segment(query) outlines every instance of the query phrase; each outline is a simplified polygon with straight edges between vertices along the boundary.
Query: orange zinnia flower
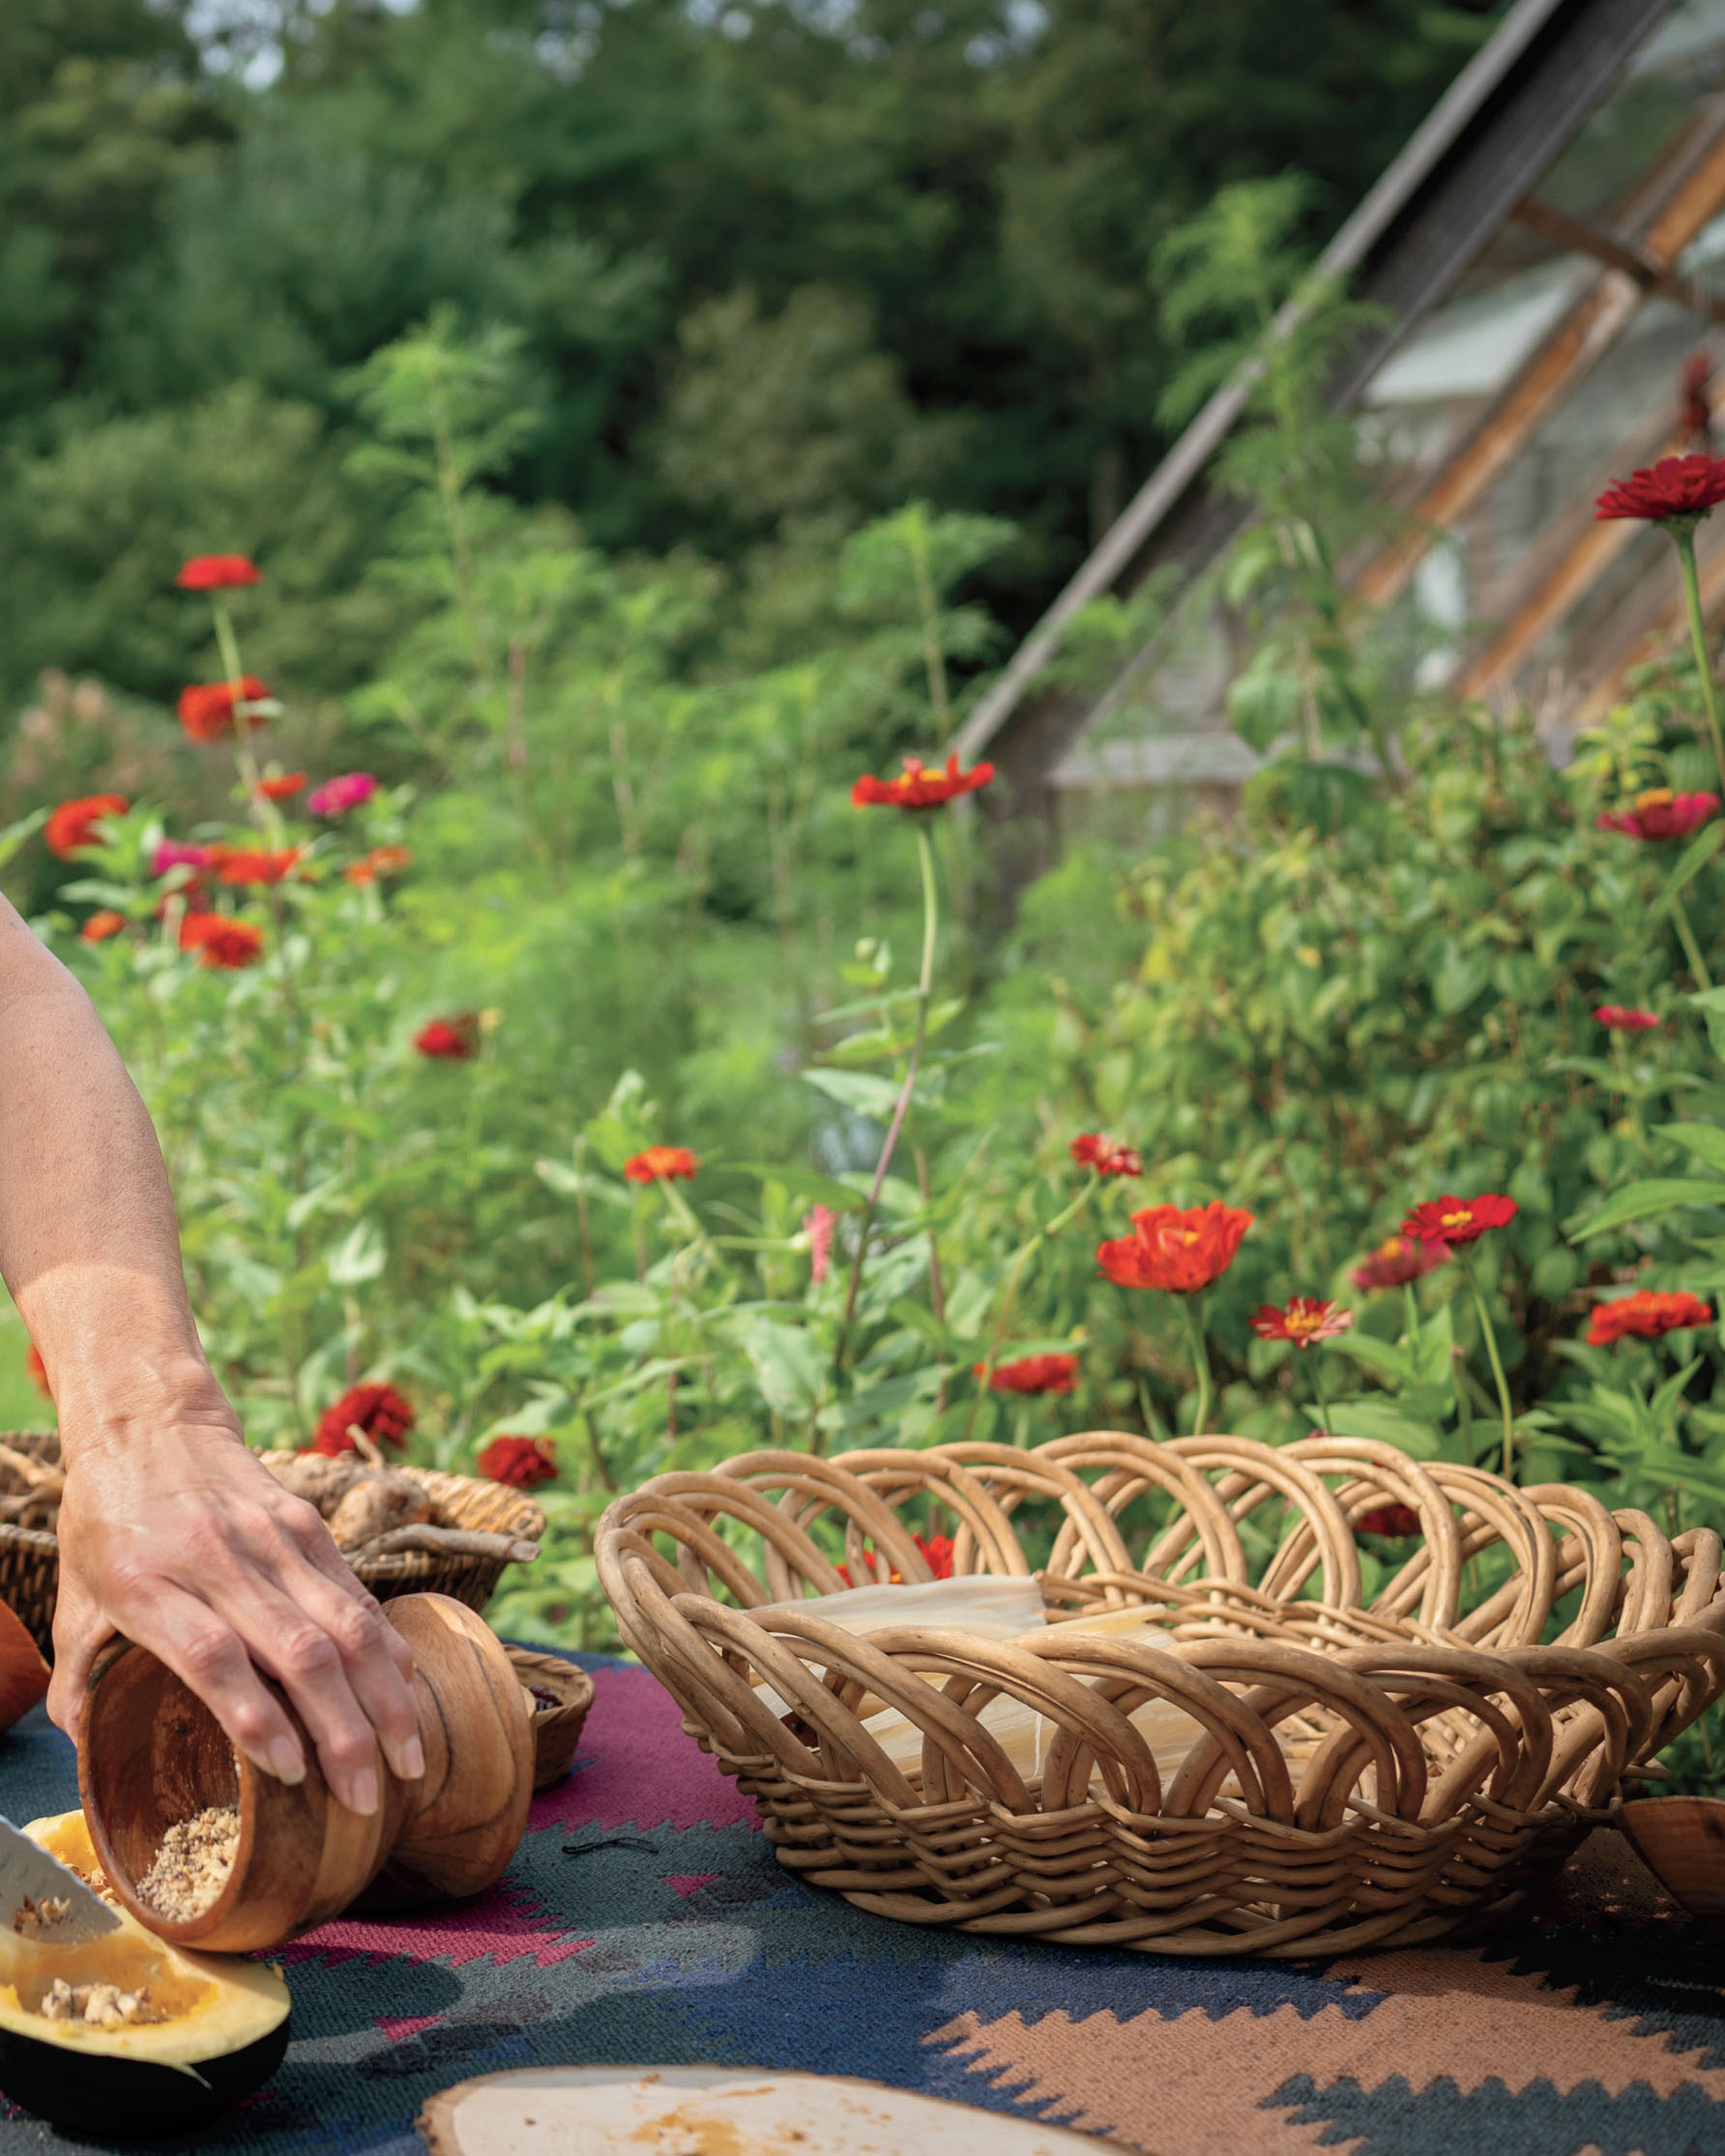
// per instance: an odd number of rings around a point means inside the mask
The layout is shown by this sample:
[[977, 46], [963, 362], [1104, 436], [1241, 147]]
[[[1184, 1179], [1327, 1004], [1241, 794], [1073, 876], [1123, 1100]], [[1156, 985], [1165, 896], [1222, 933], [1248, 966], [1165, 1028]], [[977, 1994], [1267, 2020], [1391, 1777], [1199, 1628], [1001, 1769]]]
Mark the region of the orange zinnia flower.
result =
[[25, 1360], [26, 1373], [31, 1383], [44, 1398], [51, 1401], [52, 1395], [44, 1363], [41, 1354], [32, 1340], [28, 1345]]
[[79, 933], [82, 940], [92, 943], [103, 941], [124, 930], [128, 923], [126, 916], [112, 909], [102, 909], [92, 914], [83, 923]]
[[209, 849], [209, 863], [217, 868], [219, 883], [232, 887], [278, 884], [289, 876], [302, 859], [303, 849], [295, 848], [279, 850], [251, 849], [219, 845]]
[[1655, 1338], [1670, 1330], [1693, 1328], [1712, 1324], [1714, 1313], [1710, 1303], [1687, 1292], [1662, 1292], [1643, 1290], [1596, 1306], [1592, 1313], [1587, 1339], [1591, 1346], [1610, 1345], [1625, 1337]]
[[290, 800], [305, 788], [307, 776], [304, 772], [259, 779], [256, 791], [261, 797], [277, 803]]
[[1249, 1320], [1250, 1326], [1262, 1339], [1286, 1340], [1301, 1351], [1320, 1341], [1336, 1337], [1353, 1327], [1354, 1313], [1334, 1301], [1305, 1297], [1293, 1297], [1285, 1309], [1264, 1304]]
[[371, 849], [364, 858], [348, 864], [343, 872], [347, 881], [359, 885], [369, 884], [379, 877], [397, 874], [411, 862], [412, 857], [409, 849], [397, 846], [384, 846]]
[[1403, 1233], [1420, 1242], [1452, 1245], [1472, 1242], [1488, 1231], [1507, 1224], [1520, 1210], [1516, 1202], [1505, 1195], [1487, 1193], [1467, 1201], [1449, 1194], [1415, 1207], [1403, 1223]]
[[1069, 1156], [1078, 1164], [1091, 1167], [1098, 1178], [1136, 1177], [1142, 1173], [1142, 1157], [1136, 1150], [1105, 1134], [1088, 1133], [1076, 1137], [1069, 1145]]
[[[232, 728], [237, 714], [233, 685], [225, 682], [189, 685], [180, 694], [176, 711], [184, 730], [190, 739], [203, 743], [218, 739]], [[248, 706], [267, 700], [272, 691], [258, 677], [244, 675], [239, 682], [240, 701]]]
[[182, 949], [197, 951], [200, 965], [215, 970], [243, 970], [260, 961], [264, 940], [261, 928], [216, 912], [188, 912], [181, 924], [180, 943]]
[[131, 806], [128, 798], [117, 794], [104, 794], [67, 801], [59, 804], [48, 817], [44, 833], [48, 848], [58, 859], [73, 859], [80, 848], [99, 841], [95, 826], [106, 818], [124, 816]]
[[626, 1179], [640, 1184], [692, 1178], [698, 1172], [697, 1156], [687, 1148], [654, 1144], [625, 1162], [623, 1172]]
[[1213, 1200], [1209, 1206], [1184, 1209], [1164, 1203], [1134, 1213], [1132, 1237], [1103, 1242], [1096, 1253], [1102, 1271], [1119, 1285], [1181, 1294], [1199, 1294], [1229, 1268], [1254, 1215]]
[[250, 559], [243, 555], [230, 553], [192, 557], [184, 564], [175, 580], [180, 588], [196, 591], [218, 590], [256, 584], [261, 580], [261, 572]]
[[851, 795], [853, 805], [889, 805], [912, 811], [938, 807], [955, 798], [988, 784], [995, 772], [992, 764], [983, 763], [961, 774], [955, 754], [950, 755], [944, 770], [925, 768], [918, 758], [907, 755], [901, 774], [886, 781], [867, 774], [855, 781]]

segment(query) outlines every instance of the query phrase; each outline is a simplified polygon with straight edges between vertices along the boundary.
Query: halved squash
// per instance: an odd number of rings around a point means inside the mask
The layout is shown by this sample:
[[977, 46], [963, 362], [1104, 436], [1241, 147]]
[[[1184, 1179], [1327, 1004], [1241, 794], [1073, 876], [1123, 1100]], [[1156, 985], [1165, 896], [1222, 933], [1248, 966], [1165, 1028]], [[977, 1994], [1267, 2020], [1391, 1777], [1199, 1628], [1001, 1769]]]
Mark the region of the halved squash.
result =
[[[288, 2043], [290, 2000], [278, 1971], [247, 1960], [181, 1951], [151, 1934], [123, 1909], [118, 1929], [78, 1945], [63, 1946], [0, 1928], [0, 2092], [55, 2125], [105, 2137], [162, 2135], [203, 2123], [261, 2086], [279, 2066]], [[41, 2008], [56, 1976], [72, 1986], [109, 1982], [128, 1994], [145, 1990], [158, 2019], [107, 2025], [46, 2018]], [[33, 1821], [24, 1831], [93, 1884], [102, 1879], [81, 1811]]]

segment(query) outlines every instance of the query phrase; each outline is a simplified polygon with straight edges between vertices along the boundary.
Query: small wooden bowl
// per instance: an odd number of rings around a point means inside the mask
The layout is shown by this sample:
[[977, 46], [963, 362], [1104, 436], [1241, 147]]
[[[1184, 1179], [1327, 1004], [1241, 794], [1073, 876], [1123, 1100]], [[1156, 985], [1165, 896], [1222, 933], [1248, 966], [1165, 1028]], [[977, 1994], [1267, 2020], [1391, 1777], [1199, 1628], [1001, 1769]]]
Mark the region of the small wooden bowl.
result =
[[506, 1650], [521, 1685], [529, 1691], [547, 1691], [557, 1695], [557, 1704], [549, 1706], [536, 1700], [532, 1726], [535, 1753], [534, 1791], [541, 1791], [564, 1779], [570, 1771], [595, 1693], [591, 1678], [577, 1666], [562, 1658], [512, 1646]]
[[1639, 1799], [1623, 1805], [1616, 1821], [1644, 1862], [1678, 1903], [1695, 1916], [1710, 1920], [1725, 1916], [1725, 1800], [1692, 1795], [1677, 1795]]
[[[382, 1798], [378, 1814], [367, 1818], [345, 1809], [331, 1796], [303, 1725], [278, 1686], [271, 1687], [300, 1734], [309, 1767], [305, 1780], [292, 1788], [260, 1771], [235, 1750], [211, 1713], [162, 1663], [130, 1643], [120, 1641], [98, 1661], [87, 1689], [79, 1734], [79, 1790], [94, 1847], [113, 1891], [141, 1923], [177, 1945], [230, 1952], [264, 1949], [318, 1925], [367, 1896], [366, 1907], [396, 1908], [478, 1892], [500, 1877], [518, 1846], [532, 1793], [532, 1739], [519, 1682], [501, 1646], [475, 1613], [443, 1596], [400, 1597], [385, 1613], [412, 1646], [426, 1772], [418, 1782], [403, 1782], [374, 1754]], [[240, 1848], [220, 1895], [195, 1915], [176, 1920], [137, 1892], [168, 1826], [217, 1805], [240, 1811]]]

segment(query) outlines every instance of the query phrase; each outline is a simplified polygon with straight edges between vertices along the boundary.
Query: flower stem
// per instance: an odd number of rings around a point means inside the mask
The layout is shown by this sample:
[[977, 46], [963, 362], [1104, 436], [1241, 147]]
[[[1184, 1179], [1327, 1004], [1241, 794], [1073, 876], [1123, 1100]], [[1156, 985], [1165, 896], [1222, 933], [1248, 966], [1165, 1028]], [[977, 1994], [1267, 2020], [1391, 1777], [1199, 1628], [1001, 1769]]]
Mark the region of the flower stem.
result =
[[236, 762], [247, 795], [250, 816], [267, 833], [270, 820], [259, 788], [260, 776], [249, 740], [249, 721], [244, 714], [243, 669], [237, 641], [227, 605], [219, 597], [212, 599], [216, 635], [230, 696], [234, 725]]
[[1412, 1281], [1403, 1283], [1404, 1308], [1407, 1333], [1411, 1342], [1417, 1342], [1420, 1334], [1420, 1323], [1417, 1297]]
[[1710, 972], [1701, 951], [1681, 892], [1674, 892], [1668, 904], [1673, 922], [1698, 988], [1705, 993], [1710, 991], [1712, 984]]
[[1324, 1434], [1328, 1436], [1333, 1435], [1330, 1423], [1328, 1388], [1323, 1376], [1323, 1352], [1321, 1344], [1313, 1351], [1312, 1369], [1313, 1385]]
[[1067, 1227], [1087, 1206], [1102, 1179], [1093, 1174], [1075, 1198], [1046, 1225], [1038, 1229], [1015, 1253], [1004, 1297], [997, 1313], [983, 1365], [959, 1442], [969, 1441], [980, 1401], [987, 1395], [1023, 1270], [1033, 1253]]
[[1208, 1422], [1211, 1401], [1211, 1375], [1206, 1337], [1201, 1319], [1202, 1296], [1178, 1296], [1187, 1334], [1197, 1385], [1198, 1398], [1193, 1429], [1193, 1435], [1205, 1434]]
[[1472, 1261], [1465, 1261], [1464, 1267], [1480, 1325], [1495, 1381], [1503, 1418], [1503, 1458], [1502, 1472], [1506, 1480], [1513, 1479], [1513, 1414], [1506, 1378], [1487, 1305]]
[[1722, 789], [1725, 790], [1725, 736], [1722, 736], [1717, 692], [1709, 652], [1700, 596], [1693, 525], [1672, 527], [1672, 535], [1678, 549], [1685, 596], [1690, 631], [1702, 688], [1706, 715]]
[[925, 1040], [933, 974], [938, 923], [938, 894], [933, 852], [926, 822], [920, 817], [916, 824], [924, 916], [921, 967], [917, 997], [915, 1030], [904, 1078], [875, 1170], [861, 1225], [833, 1354], [833, 1372], [842, 1368], [860, 1288], [865, 1256], [880, 1195], [914, 1093]]

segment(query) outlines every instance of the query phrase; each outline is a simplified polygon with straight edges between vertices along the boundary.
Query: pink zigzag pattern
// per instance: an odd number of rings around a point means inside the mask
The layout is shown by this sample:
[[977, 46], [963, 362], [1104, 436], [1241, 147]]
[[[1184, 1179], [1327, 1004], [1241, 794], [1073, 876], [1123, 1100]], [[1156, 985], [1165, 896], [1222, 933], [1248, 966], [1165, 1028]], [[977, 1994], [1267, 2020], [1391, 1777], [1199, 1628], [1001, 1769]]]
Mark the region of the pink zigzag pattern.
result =
[[399, 1956], [418, 1961], [447, 1960], [455, 1968], [488, 1957], [496, 1967], [530, 1957], [541, 1970], [566, 1961], [595, 1943], [593, 1937], [571, 1937], [556, 1926], [537, 1921], [546, 1915], [541, 1905], [506, 1881], [467, 1904], [424, 1916], [367, 1918], [340, 1917], [281, 1948], [282, 1961], [293, 1963], [313, 1960], [336, 1963], [358, 1957], [378, 1961]]

